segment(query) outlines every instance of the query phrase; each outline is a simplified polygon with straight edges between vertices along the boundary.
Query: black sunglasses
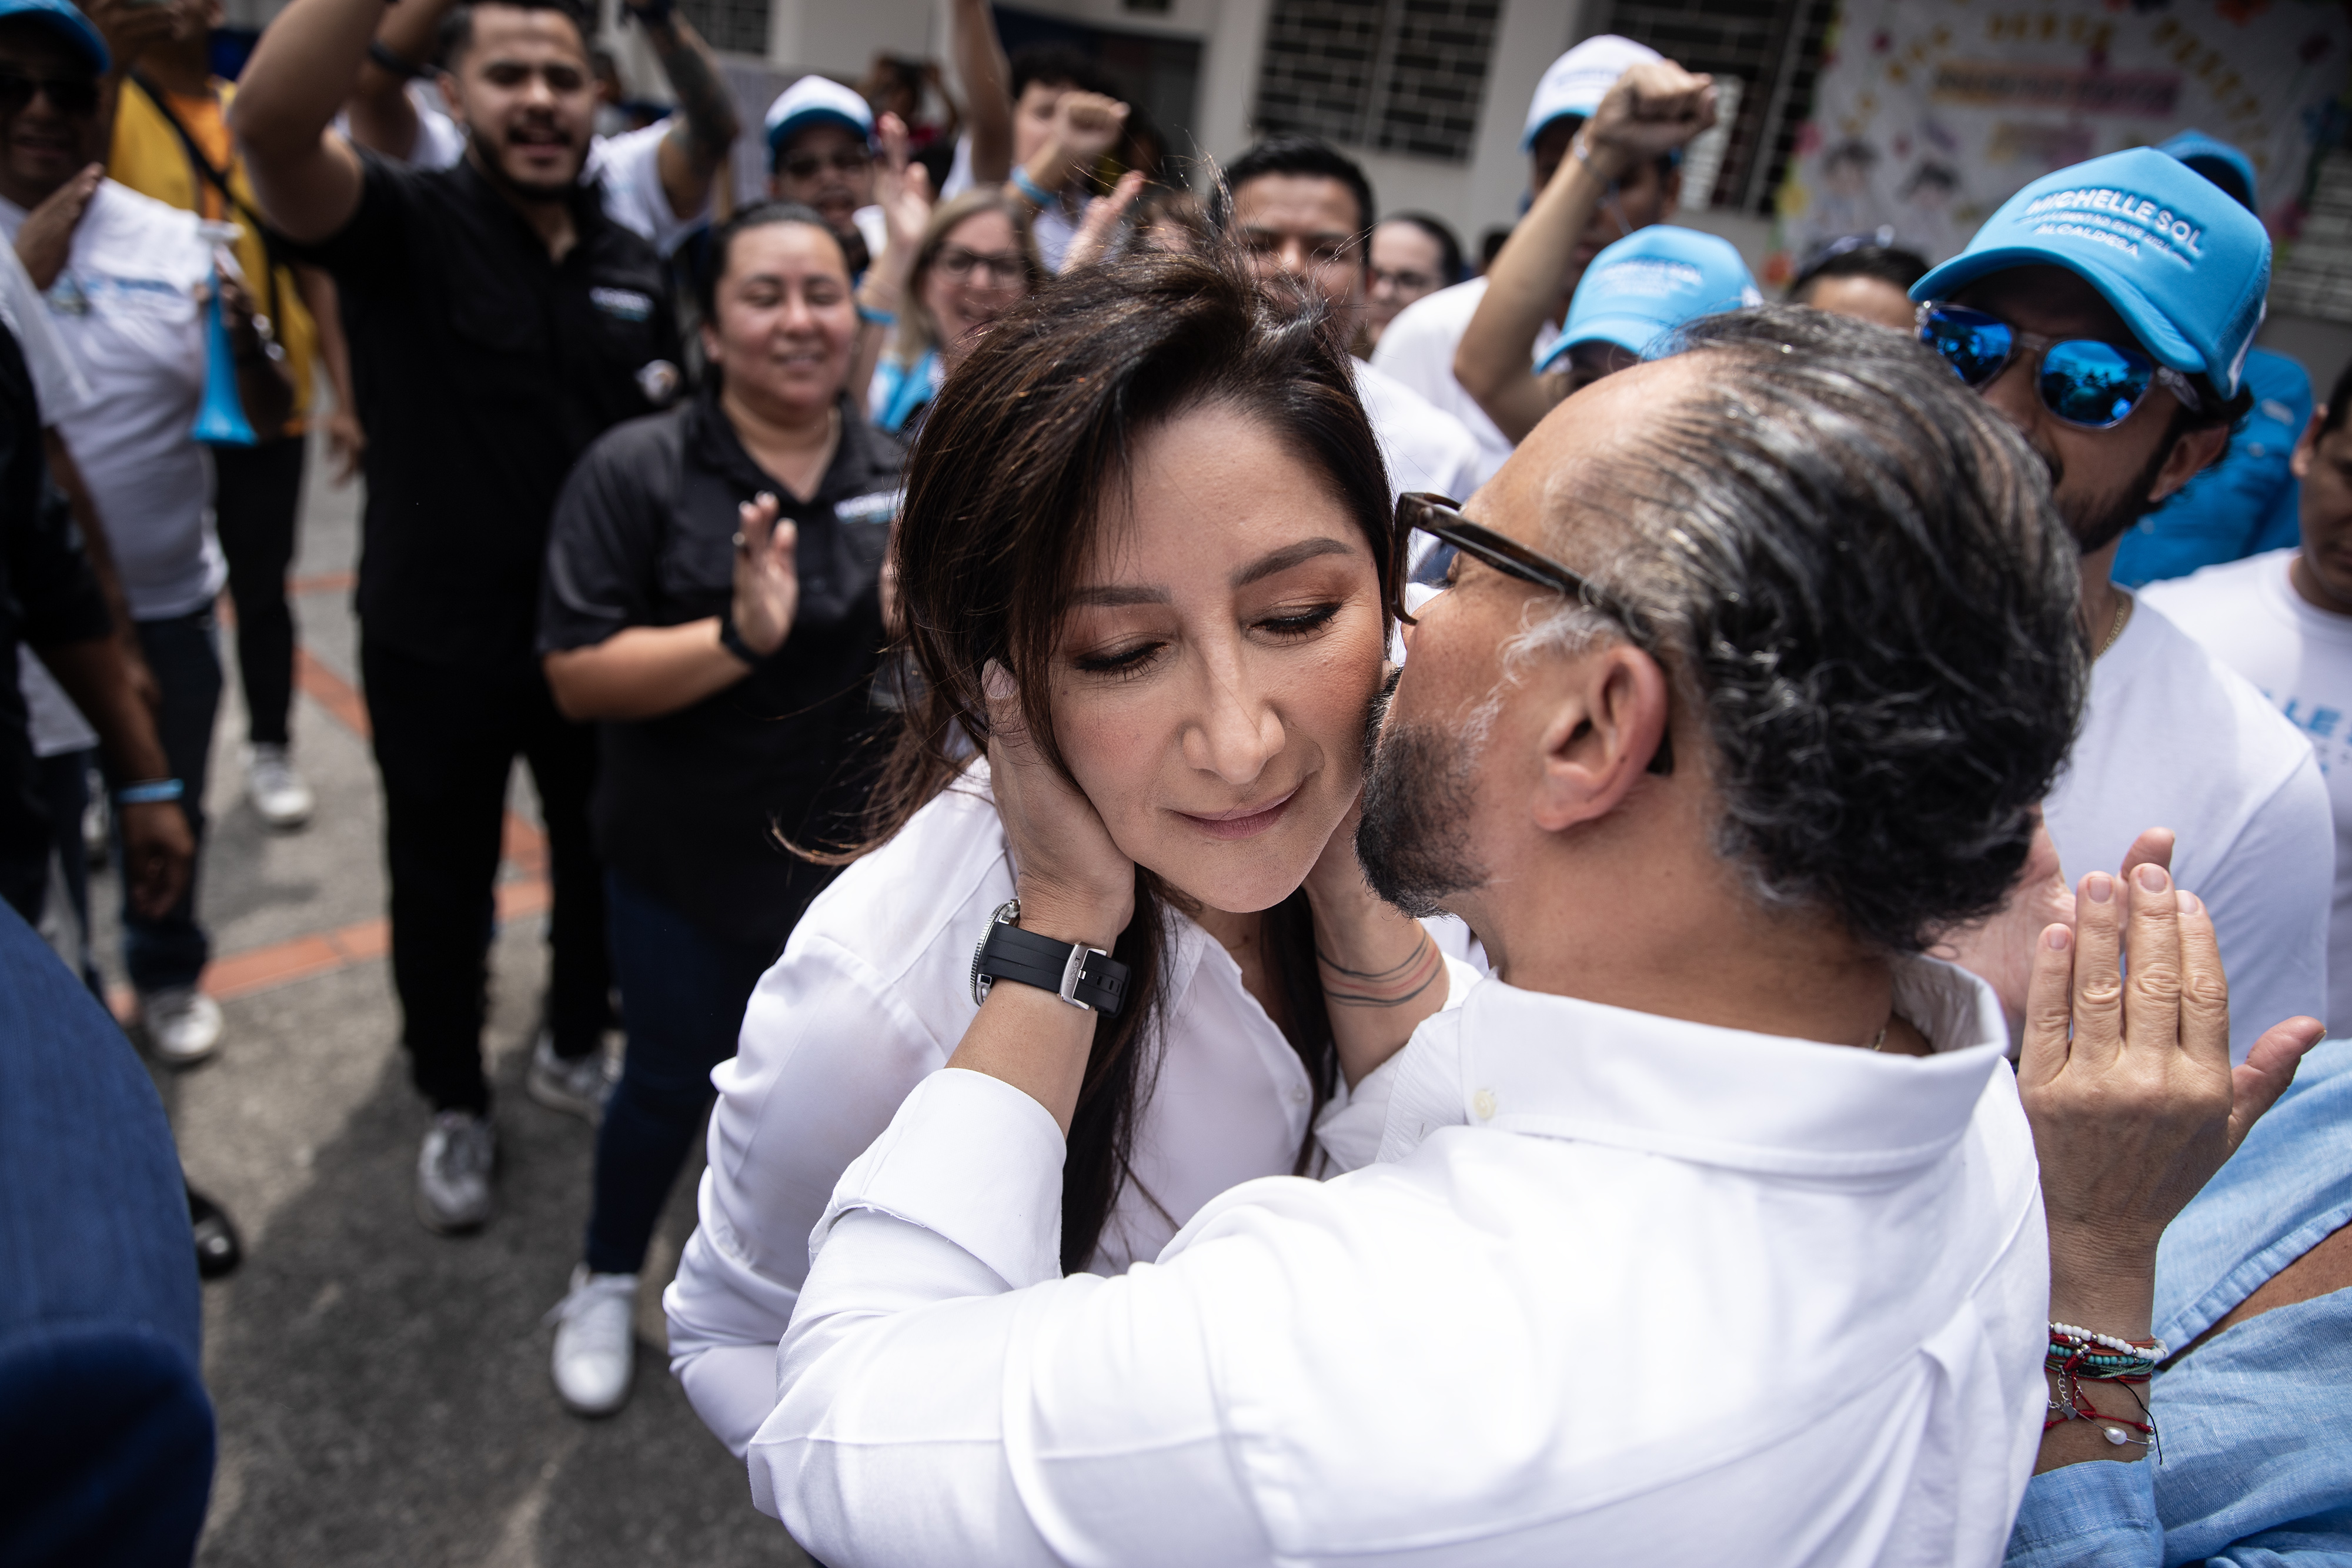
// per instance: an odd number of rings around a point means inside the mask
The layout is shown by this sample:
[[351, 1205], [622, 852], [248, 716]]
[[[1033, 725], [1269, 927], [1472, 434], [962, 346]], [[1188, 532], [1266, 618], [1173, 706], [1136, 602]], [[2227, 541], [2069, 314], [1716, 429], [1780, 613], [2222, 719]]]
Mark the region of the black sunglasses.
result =
[[870, 166], [873, 161], [870, 152], [860, 149], [837, 151], [830, 155], [795, 154], [779, 161], [777, 168], [789, 178], [798, 181], [807, 181], [814, 178], [828, 166], [841, 174], [852, 174]]
[[0, 114], [15, 115], [28, 108], [36, 96], [46, 97], [54, 110], [68, 117], [93, 114], [100, 105], [99, 83], [92, 78], [36, 78], [12, 70], [0, 70]]
[[[1656, 636], [1644, 617], [1609, 591], [1562, 564], [1464, 516], [1454, 501], [1436, 494], [1408, 492], [1398, 496], [1391, 547], [1391, 612], [1401, 623], [1414, 623], [1402, 601], [1409, 581], [1440, 589], [1448, 584], [1455, 556], [1463, 554], [1505, 575], [1562, 593], [1614, 620], [1634, 644], [1664, 664]], [[1673, 772], [1670, 734], [1662, 731], [1647, 771], [1663, 775]]]

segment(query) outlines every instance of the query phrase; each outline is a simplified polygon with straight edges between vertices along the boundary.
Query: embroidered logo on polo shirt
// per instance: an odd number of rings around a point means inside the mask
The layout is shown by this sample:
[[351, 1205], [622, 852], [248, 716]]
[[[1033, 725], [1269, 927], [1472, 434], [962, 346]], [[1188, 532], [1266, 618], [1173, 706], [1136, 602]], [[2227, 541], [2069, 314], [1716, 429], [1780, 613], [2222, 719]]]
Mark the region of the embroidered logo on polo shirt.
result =
[[874, 526], [889, 524], [898, 516], [903, 497], [903, 489], [887, 492], [877, 492], [854, 497], [837, 503], [835, 508], [836, 518], [845, 524]]
[[665, 406], [675, 397], [682, 382], [681, 373], [676, 365], [667, 360], [653, 360], [640, 367], [635, 376], [637, 386], [647, 402], [657, 406]]
[[652, 298], [637, 291], [606, 287], [596, 287], [590, 289], [590, 300], [596, 308], [621, 320], [641, 322], [650, 319], [655, 303]]

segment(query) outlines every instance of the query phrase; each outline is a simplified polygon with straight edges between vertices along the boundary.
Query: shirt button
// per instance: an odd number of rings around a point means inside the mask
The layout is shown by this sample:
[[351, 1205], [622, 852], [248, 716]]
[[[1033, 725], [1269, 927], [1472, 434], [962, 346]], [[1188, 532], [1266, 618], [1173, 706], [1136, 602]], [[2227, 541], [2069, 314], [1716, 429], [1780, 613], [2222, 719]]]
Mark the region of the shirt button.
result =
[[1310, 1103], [1311, 1095], [1310, 1091], [1303, 1086], [1292, 1090], [1290, 1098], [1294, 1104], [1303, 1106]]
[[1495, 1116], [1497, 1107], [1496, 1097], [1490, 1089], [1479, 1089], [1473, 1098], [1472, 1107], [1476, 1116], [1482, 1121], [1489, 1121]]

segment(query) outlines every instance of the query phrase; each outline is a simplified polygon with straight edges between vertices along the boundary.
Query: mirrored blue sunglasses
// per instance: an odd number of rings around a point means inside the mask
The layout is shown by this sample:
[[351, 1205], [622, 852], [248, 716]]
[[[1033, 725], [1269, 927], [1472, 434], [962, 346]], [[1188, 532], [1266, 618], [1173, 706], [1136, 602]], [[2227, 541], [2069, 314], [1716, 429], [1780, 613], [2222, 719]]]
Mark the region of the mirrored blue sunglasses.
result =
[[2103, 430], [2120, 424], [2138, 405], [2152, 385], [2162, 384], [2192, 411], [2201, 408], [2201, 399], [2184, 374], [2156, 363], [2138, 349], [2092, 339], [2055, 340], [2020, 330], [1989, 314], [1937, 301], [1927, 301], [1917, 308], [1919, 340], [1939, 354], [1966, 384], [1982, 391], [2021, 352], [2040, 355], [2033, 383], [2043, 406], [2060, 421], [2085, 429]]

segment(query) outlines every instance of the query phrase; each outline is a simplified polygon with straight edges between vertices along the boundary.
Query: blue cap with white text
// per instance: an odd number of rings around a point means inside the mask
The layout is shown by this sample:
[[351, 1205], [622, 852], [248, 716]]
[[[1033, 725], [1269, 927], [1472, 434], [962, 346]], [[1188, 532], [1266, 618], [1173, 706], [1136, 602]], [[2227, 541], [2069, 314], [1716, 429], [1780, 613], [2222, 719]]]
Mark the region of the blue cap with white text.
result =
[[82, 12], [67, 0], [0, 0], [0, 18], [20, 16], [29, 16], [45, 24], [85, 56], [94, 74], [104, 74], [110, 67], [110, 56], [100, 32]]
[[2019, 267], [2062, 266], [2085, 279], [2116, 308], [2147, 351], [2159, 362], [2179, 371], [2205, 374], [2224, 398], [2236, 394], [2246, 353], [2262, 322], [2270, 273], [2271, 245], [2263, 225], [2223, 189], [2166, 152], [2143, 147], [2105, 156], [2042, 176], [2014, 194], [1979, 229], [1963, 253], [1929, 271], [1909, 291], [1915, 300], [1948, 298], [1976, 279]]
[[1573, 296], [1564, 331], [1537, 370], [1550, 371], [1577, 343], [1604, 340], [1646, 358], [1675, 329], [1698, 317], [1763, 303], [1750, 272], [1732, 244], [1717, 236], [1675, 225], [1656, 225], [1640, 229], [1601, 250], [1587, 267]]

